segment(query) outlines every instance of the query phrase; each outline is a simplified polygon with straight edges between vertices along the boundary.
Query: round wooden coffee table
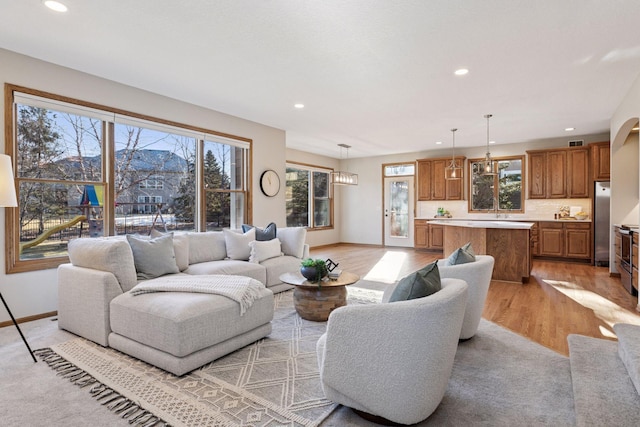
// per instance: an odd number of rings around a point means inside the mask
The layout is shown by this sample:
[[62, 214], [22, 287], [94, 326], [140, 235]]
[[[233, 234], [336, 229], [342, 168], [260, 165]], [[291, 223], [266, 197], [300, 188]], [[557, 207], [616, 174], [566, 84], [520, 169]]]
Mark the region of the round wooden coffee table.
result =
[[340, 275], [337, 280], [333, 280], [323, 281], [319, 287], [317, 283], [310, 283], [298, 272], [283, 273], [280, 277], [281, 281], [295, 286], [293, 297], [294, 299], [294, 306], [298, 314], [304, 319], [314, 321], [327, 321], [330, 313], [335, 309], [347, 305], [347, 292], [345, 286], [352, 284], [359, 280], [359, 276], [355, 274], [343, 271]]

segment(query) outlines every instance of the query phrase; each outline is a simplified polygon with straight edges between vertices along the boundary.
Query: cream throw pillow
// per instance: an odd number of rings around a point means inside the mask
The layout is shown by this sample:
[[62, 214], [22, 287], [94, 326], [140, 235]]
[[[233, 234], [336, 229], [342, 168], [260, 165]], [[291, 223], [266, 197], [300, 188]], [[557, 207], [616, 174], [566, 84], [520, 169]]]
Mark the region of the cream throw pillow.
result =
[[250, 249], [249, 243], [255, 240], [255, 229], [251, 229], [243, 234], [242, 234], [226, 229], [223, 230], [225, 240], [227, 256], [231, 259], [238, 260], [249, 260], [250, 254]]
[[250, 253], [249, 262], [255, 263], [259, 263], [267, 259], [278, 257], [284, 255], [281, 251], [281, 243], [278, 238], [274, 238], [274, 239], [266, 241], [255, 241], [249, 242], [250, 249]]

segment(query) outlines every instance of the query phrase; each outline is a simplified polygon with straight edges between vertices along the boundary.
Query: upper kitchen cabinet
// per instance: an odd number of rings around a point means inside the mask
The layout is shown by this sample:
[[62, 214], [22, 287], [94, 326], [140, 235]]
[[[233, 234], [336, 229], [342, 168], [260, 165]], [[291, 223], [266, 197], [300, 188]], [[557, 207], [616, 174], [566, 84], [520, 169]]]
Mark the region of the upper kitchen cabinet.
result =
[[591, 153], [593, 176], [594, 181], [610, 181], [610, 143], [606, 141], [604, 142], [593, 143], [589, 145]]
[[589, 149], [585, 147], [574, 147], [557, 149], [527, 151], [529, 167], [529, 199], [574, 198], [589, 198]]
[[[463, 200], [463, 191], [464, 175], [459, 180], [445, 180], [445, 169], [451, 160], [451, 158], [438, 158], [436, 159], [419, 159], [417, 162], [417, 169], [418, 181], [417, 192], [419, 201], [440, 200]], [[456, 157], [456, 159], [463, 167], [465, 157]]]

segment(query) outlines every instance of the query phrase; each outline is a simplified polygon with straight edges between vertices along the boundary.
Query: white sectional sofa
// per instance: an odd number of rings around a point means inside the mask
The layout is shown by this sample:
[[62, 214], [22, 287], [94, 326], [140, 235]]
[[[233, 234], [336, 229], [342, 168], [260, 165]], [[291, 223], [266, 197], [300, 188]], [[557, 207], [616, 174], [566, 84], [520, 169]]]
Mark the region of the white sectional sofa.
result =
[[[278, 229], [276, 239], [264, 242], [255, 240], [255, 230], [244, 233], [238, 231], [173, 233], [153, 238], [137, 238], [129, 236], [77, 239], [69, 243], [70, 263], [58, 266], [58, 313], [59, 327], [102, 345], [112, 347], [177, 375], [181, 375], [270, 334], [273, 315], [273, 294], [292, 287], [279, 281], [280, 274], [299, 269], [301, 260], [309, 255], [305, 228], [290, 227]], [[170, 282], [174, 278], [196, 278], [200, 281], [221, 280], [217, 275], [244, 276], [257, 290], [252, 305], [242, 314], [239, 303], [225, 296], [196, 292], [155, 292], [135, 295], [130, 291], [139, 284]]]

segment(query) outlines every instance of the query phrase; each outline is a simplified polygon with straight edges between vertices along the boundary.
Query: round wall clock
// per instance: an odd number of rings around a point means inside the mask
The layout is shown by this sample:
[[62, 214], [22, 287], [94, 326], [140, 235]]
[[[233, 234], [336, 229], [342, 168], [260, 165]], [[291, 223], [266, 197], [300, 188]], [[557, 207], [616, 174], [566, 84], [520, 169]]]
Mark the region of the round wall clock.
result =
[[260, 186], [263, 193], [268, 197], [272, 197], [278, 194], [280, 187], [280, 180], [278, 174], [273, 170], [267, 170], [262, 173], [260, 180]]

